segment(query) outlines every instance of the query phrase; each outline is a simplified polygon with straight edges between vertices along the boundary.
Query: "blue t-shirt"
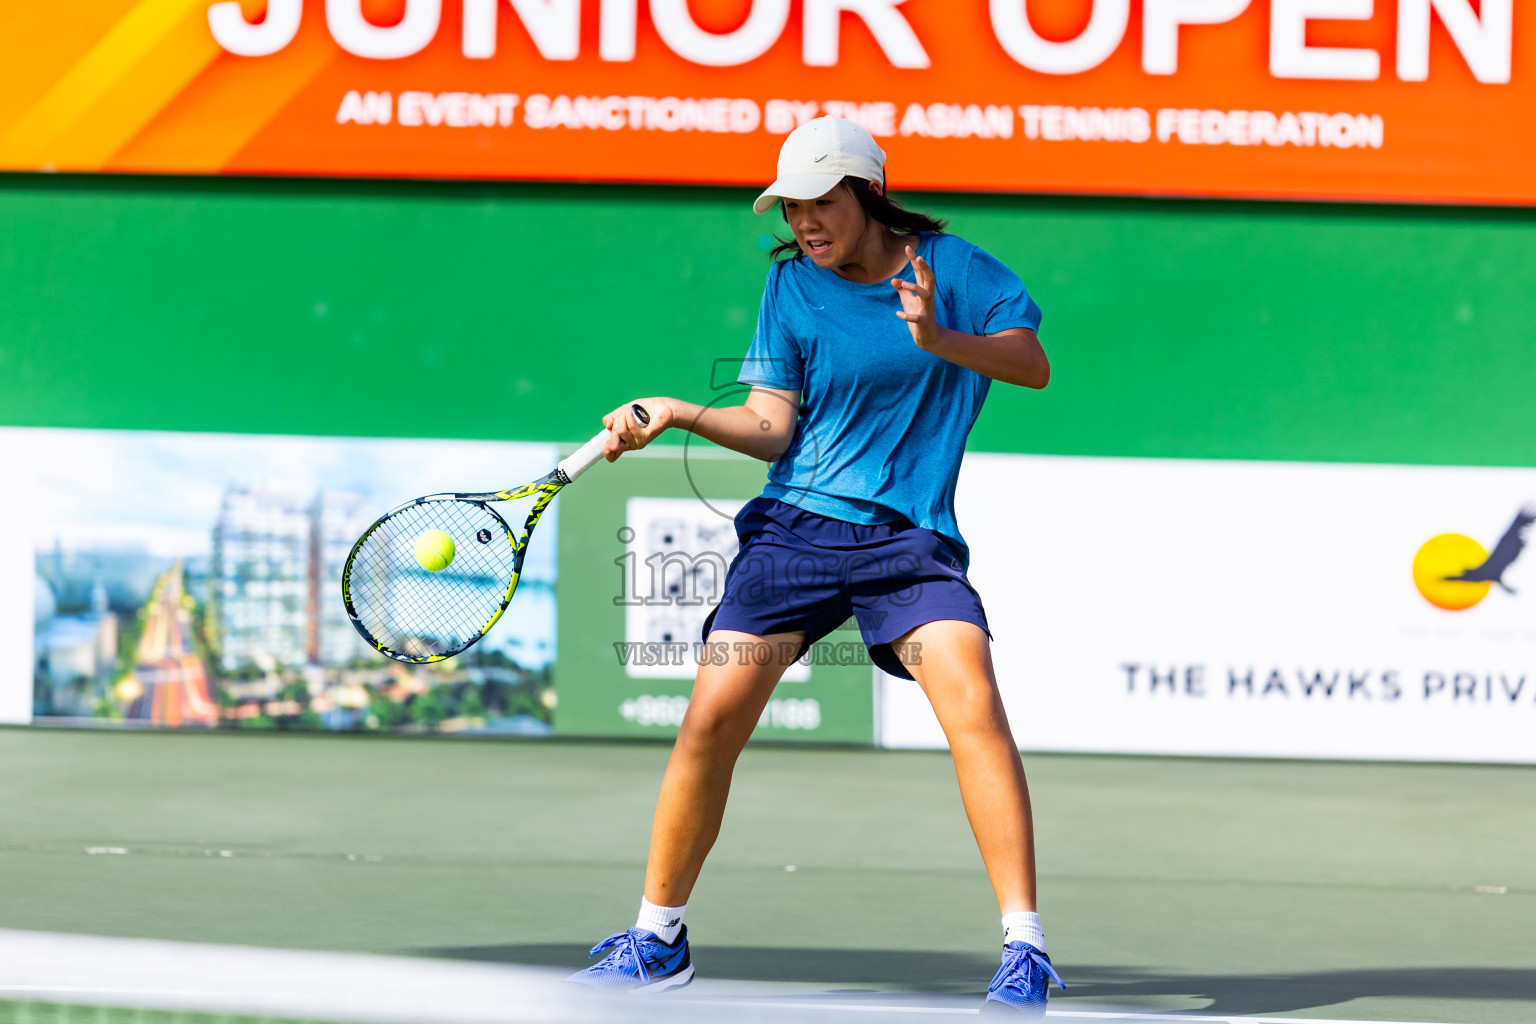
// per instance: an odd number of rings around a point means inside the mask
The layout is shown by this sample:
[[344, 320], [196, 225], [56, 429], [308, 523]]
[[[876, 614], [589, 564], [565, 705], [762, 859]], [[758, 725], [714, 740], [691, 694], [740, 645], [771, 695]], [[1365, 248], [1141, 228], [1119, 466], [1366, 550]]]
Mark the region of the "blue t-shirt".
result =
[[[852, 282], [803, 258], [778, 262], [769, 271], [754, 339], [738, 381], [803, 394], [800, 415], [790, 447], [771, 467], [764, 495], [824, 516], [861, 524], [888, 523], [902, 517], [955, 542], [969, 555], [955, 519], [954, 496], [965, 441], [987, 394], [990, 378], [917, 348], [906, 322], [897, 316], [901, 299], [888, 280], [870, 284]], [[923, 233], [917, 248], [936, 278], [936, 319], [939, 326], [976, 336], [1015, 328], [1038, 328], [1042, 314], [1017, 276], [990, 254], [954, 235]], [[897, 276], [913, 281], [910, 263]]]

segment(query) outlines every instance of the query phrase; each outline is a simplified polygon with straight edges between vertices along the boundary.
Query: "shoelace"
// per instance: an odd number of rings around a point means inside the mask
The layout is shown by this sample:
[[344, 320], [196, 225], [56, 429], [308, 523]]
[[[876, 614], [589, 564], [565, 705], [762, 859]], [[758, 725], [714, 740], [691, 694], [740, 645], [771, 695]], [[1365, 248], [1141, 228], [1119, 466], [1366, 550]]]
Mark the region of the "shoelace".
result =
[[1008, 976], [1023, 968], [1027, 977], [1036, 966], [1044, 970], [1057, 984], [1064, 991], [1066, 986], [1047, 958], [1039, 950], [1027, 944], [1023, 944], [1018, 948], [1006, 947], [1002, 964], [989, 986], [989, 991], [996, 990]]
[[618, 948], [617, 958], [621, 960], [627, 957], [633, 960], [641, 980], [648, 981], [649, 975], [641, 949], [641, 941], [635, 929], [610, 935], [590, 950], [589, 957], [594, 957], [608, 949]]

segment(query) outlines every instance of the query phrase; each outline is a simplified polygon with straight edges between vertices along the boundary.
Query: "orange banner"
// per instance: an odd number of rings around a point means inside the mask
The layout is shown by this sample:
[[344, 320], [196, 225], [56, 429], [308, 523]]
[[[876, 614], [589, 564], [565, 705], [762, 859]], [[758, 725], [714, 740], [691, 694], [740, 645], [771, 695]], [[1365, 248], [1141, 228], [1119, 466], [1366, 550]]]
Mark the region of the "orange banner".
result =
[[913, 188], [1512, 203], [1536, 203], [1536, 22], [1509, 0], [219, 0], [76, 0], [68, 4], [0, 0], [0, 168], [24, 170], [441, 177], [754, 184], [770, 181], [781, 136], [810, 117], [831, 113], [862, 121], [889, 152], [892, 187]]

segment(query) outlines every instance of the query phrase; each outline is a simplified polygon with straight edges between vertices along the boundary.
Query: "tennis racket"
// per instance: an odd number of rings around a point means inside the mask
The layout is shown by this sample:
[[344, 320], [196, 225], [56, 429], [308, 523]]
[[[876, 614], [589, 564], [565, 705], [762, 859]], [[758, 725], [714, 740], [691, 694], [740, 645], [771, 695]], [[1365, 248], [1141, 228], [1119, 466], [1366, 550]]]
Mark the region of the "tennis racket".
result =
[[[441, 661], [465, 651], [492, 630], [508, 606], [517, 587], [531, 533], [556, 494], [600, 460], [610, 433], [606, 428], [542, 478], [513, 489], [493, 492], [435, 494], [414, 499], [395, 508], [373, 523], [352, 547], [341, 574], [342, 599], [352, 623], [370, 645], [389, 658], [414, 665]], [[490, 504], [536, 496], [519, 537]], [[649, 413], [637, 404], [630, 407], [641, 424], [650, 423]]]

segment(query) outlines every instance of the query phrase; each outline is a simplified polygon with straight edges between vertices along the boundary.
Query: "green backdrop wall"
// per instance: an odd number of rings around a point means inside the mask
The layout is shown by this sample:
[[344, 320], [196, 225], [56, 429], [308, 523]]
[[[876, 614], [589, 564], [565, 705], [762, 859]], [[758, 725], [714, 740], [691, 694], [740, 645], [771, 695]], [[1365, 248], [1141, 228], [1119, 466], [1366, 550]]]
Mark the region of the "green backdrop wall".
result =
[[[0, 420], [6, 424], [579, 441], [594, 432], [597, 414], [638, 393], [708, 394], [711, 360], [741, 356], [751, 335], [773, 219], [750, 214], [748, 192], [733, 189], [0, 176]], [[996, 388], [971, 441], [974, 449], [1073, 454], [1524, 465], [1536, 463], [1530, 325], [1536, 318], [1536, 215], [1533, 211], [923, 195], [915, 203], [952, 218], [953, 229], [996, 253], [1025, 277], [1046, 312], [1042, 335], [1054, 362], [1054, 381], [1045, 393]]]

